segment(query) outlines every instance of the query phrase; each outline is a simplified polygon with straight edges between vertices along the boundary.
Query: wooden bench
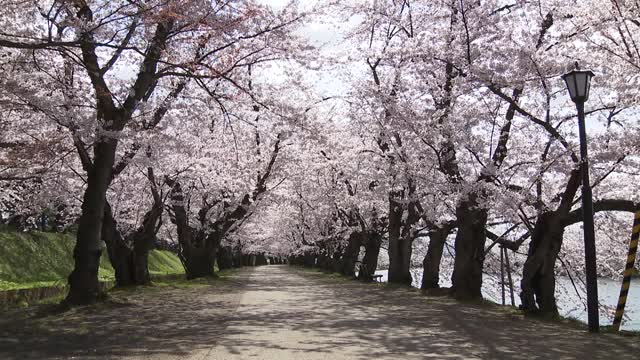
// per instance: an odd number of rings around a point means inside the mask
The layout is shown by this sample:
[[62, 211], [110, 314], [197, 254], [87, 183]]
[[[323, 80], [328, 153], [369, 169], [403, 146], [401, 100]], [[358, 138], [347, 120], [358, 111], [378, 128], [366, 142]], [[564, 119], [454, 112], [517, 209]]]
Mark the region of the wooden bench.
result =
[[379, 274], [377, 275], [373, 275], [372, 278], [374, 282], [382, 282], [382, 277], [384, 276]]

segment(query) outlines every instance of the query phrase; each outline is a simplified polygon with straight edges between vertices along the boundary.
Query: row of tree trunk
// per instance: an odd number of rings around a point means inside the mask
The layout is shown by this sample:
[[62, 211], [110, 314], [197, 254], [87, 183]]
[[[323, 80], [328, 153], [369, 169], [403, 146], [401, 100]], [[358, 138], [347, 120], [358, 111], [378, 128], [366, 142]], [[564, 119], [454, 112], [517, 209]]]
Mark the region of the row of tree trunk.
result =
[[[404, 194], [398, 192], [389, 197], [389, 215], [386, 229], [383, 224], [374, 230], [352, 231], [344, 244], [335, 239], [317, 247], [315, 251], [309, 251], [289, 259], [290, 264], [319, 268], [327, 271], [338, 272], [350, 277], [355, 276], [364, 281], [371, 281], [377, 268], [377, 262], [383, 237], [387, 233], [389, 241], [389, 282], [410, 285], [412, 280], [411, 273], [411, 250], [413, 241], [417, 235], [412, 228], [416, 223], [422, 210], [420, 204], [404, 201]], [[456, 220], [441, 224], [428, 223], [426, 235], [430, 238], [428, 249], [423, 261], [423, 274], [421, 289], [439, 289], [440, 265], [448, 236], [456, 229], [453, 277], [451, 294], [458, 299], [480, 299], [486, 248], [488, 209], [481, 206], [483, 195], [481, 190], [470, 194], [456, 206]], [[555, 263], [562, 244], [564, 229], [568, 224], [567, 218], [571, 215], [571, 203], [579, 184], [579, 172], [576, 168], [568, 182], [566, 190], [558, 208], [541, 213], [534, 225], [530, 235], [532, 239], [527, 260], [524, 265], [521, 297], [524, 310], [531, 313], [557, 314], [555, 295]], [[498, 239], [500, 245], [516, 251], [523, 241], [514, 242]], [[361, 246], [366, 250], [362, 261], [357, 261]]]
[[[383, 237], [383, 233], [377, 229], [373, 229], [365, 232], [355, 231], [349, 235], [346, 246], [337, 246], [330, 250], [326, 247], [320, 247], [315, 251], [308, 251], [298, 255], [291, 256], [286, 260], [289, 264], [311, 268], [318, 268], [326, 271], [340, 273], [345, 276], [355, 278], [367, 282], [372, 281], [376, 270]], [[362, 260], [358, 261], [361, 247], [364, 247], [364, 256]]]
[[[466, 200], [459, 203], [456, 209], [456, 220], [442, 225], [429, 224], [427, 235], [430, 240], [427, 253], [423, 261], [423, 275], [421, 288], [427, 290], [439, 288], [439, 277], [440, 265], [447, 238], [453, 230], [457, 230], [455, 240], [454, 268], [451, 293], [458, 299], [480, 299], [485, 255], [485, 243], [487, 239], [487, 224], [488, 210], [480, 206], [481, 193], [470, 193]], [[578, 167], [570, 175], [558, 206], [541, 212], [527, 235], [522, 237], [520, 241], [514, 242], [498, 239], [501, 245], [512, 250], [518, 250], [524, 239], [530, 236], [531, 240], [521, 283], [521, 293], [522, 307], [526, 312], [547, 315], [557, 315], [558, 311], [555, 296], [555, 263], [561, 249], [565, 227], [576, 221], [578, 211], [571, 212], [571, 206], [580, 182], [580, 173]], [[412, 238], [403, 237], [400, 232], [406, 225], [408, 217], [403, 217], [403, 210], [398, 211], [392, 207], [390, 211], [389, 226], [390, 249], [389, 253], [390, 269], [389, 281], [406, 284], [407, 280], [402, 275], [392, 277], [390, 273], [404, 274], [409, 271], [411, 264], [406, 258], [410, 253]], [[616, 204], [621, 210], [627, 205], [633, 209], [633, 204]], [[402, 247], [393, 249], [395, 241]]]
[[217, 259], [218, 268], [221, 270], [246, 266], [258, 266], [282, 264], [285, 262], [281, 257], [269, 256], [270, 255], [260, 253], [256, 254], [243, 254], [238, 247], [225, 246], [220, 248]]

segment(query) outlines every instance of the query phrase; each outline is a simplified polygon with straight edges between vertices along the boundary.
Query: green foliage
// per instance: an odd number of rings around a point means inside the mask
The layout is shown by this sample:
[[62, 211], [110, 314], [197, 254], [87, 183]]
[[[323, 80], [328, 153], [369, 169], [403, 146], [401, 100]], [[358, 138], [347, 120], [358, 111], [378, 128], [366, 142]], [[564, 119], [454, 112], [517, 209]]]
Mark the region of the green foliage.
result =
[[[12, 231], [0, 231], [0, 290], [62, 285], [66, 285], [66, 279], [73, 267], [73, 260], [72, 256], [75, 239], [73, 234], [64, 234], [35, 232], [23, 233]], [[174, 254], [164, 251], [153, 250], [149, 258], [149, 270], [151, 275], [182, 274], [184, 270], [180, 261]], [[103, 252], [99, 270], [99, 279], [105, 281], [114, 280], [114, 271], [107, 257]]]

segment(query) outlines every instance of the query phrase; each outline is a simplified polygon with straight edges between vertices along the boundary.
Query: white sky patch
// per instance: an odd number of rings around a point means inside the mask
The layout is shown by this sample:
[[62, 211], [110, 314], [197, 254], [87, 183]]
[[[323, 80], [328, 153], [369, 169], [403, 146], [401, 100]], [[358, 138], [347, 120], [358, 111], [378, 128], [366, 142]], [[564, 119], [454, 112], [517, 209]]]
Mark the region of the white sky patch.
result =
[[[299, 1], [281, 0], [256, 0], [260, 3], [269, 6], [275, 11], [279, 11], [289, 6], [298, 6], [299, 11], [311, 11], [309, 19], [297, 33], [312, 45], [318, 48], [317, 60], [309, 62], [309, 69], [302, 70], [304, 79], [308, 84], [312, 84], [320, 97], [339, 97], [346, 96], [350, 86], [345, 82], [343, 74], [345, 67], [353, 68], [355, 64], [350, 65], [348, 59], [350, 46], [345, 45], [347, 32], [361, 20], [355, 16], [345, 22], [337, 17], [332, 17], [325, 14], [320, 18], [313, 15], [313, 9], [319, 2], [315, 0], [303, 0]], [[288, 62], [284, 62], [276, 65], [272, 64], [272, 69], [262, 80], [278, 82], [285, 78], [286, 67], [298, 65]]]
[[258, 3], [269, 6], [275, 10], [280, 10], [288, 6], [296, 6], [302, 10], [308, 10], [317, 4], [318, 0], [303, 0], [299, 1], [285, 0], [256, 0]]

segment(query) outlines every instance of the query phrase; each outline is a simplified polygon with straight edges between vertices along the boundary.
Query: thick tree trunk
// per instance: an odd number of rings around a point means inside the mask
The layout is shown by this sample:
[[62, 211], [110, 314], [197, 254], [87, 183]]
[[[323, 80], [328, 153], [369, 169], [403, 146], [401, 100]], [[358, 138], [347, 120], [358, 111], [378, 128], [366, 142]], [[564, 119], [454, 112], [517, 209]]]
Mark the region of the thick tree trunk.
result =
[[358, 279], [367, 282], [373, 281], [373, 276], [377, 268], [379, 254], [382, 242], [382, 234], [374, 231], [369, 231], [364, 239], [365, 254], [362, 261], [360, 268], [359, 267]]
[[187, 279], [193, 279], [203, 277], [208, 277], [215, 276], [214, 268], [216, 256], [216, 252], [206, 247], [191, 247], [188, 252], [189, 253], [185, 258], [185, 267]]
[[482, 298], [481, 290], [484, 259], [484, 247], [486, 239], [486, 233], [487, 211], [479, 207], [476, 194], [469, 194], [469, 200], [461, 202], [456, 209], [456, 213], [458, 229], [455, 241], [455, 262], [452, 280], [454, 297], [463, 300], [478, 299]]
[[260, 254], [256, 255], [256, 266], [262, 266], [267, 265], [267, 261], [265, 255], [263, 254]]
[[192, 247], [184, 262], [186, 275], [188, 279], [193, 279], [203, 277], [210, 277], [215, 276], [215, 268], [214, 268], [217, 256], [217, 248], [211, 248], [204, 246], [206, 247]]
[[389, 257], [389, 262], [388, 279], [389, 283], [405, 284], [410, 286], [412, 282], [412, 277], [410, 271], [411, 264], [412, 242], [410, 236], [403, 236], [402, 231], [402, 218], [404, 211], [402, 204], [391, 199], [389, 201], [389, 247], [388, 251]]
[[217, 256], [217, 262], [219, 270], [223, 270], [232, 268], [233, 266], [232, 246], [224, 246], [219, 249]]
[[[172, 207], [173, 208], [172, 221], [176, 225], [178, 236], [178, 240], [181, 250], [179, 255], [185, 269], [186, 275], [188, 279], [193, 279], [201, 277], [207, 277], [216, 275], [214, 267], [218, 249], [221, 243], [223, 234], [216, 231], [212, 232], [207, 232], [204, 226], [199, 229], [193, 228], [189, 223], [187, 211], [184, 205], [185, 199], [180, 183], [171, 181], [170, 184], [172, 187], [171, 193]], [[199, 212], [206, 213], [203, 208]]]
[[232, 255], [232, 265], [234, 268], [238, 268], [243, 266], [242, 260], [242, 256], [243, 256], [241, 251], [238, 247], [237, 249], [233, 250]]
[[[140, 228], [128, 236], [126, 243], [130, 244], [134, 247], [131, 248], [123, 261], [128, 261], [129, 265], [126, 269], [122, 269], [122, 278], [128, 275], [129, 279], [125, 283], [123, 278], [123, 284], [118, 284], [119, 286], [130, 285], [148, 285], [151, 281], [148, 269], [148, 259], [149, 253], [153, 247], [155, 242], [155, 231], [152, 229], [146, 229], [149, 231], [145, 231], [145, 228]], [[128, 273], [123, 272], [128, 270]], [[160, 215], [161, 209], [158, 215]]]
[[329, 269], [329, 260], [325, 250], [320, 250], [319, 254], [317, 256], [317, 261], [316, 266], [321, 269], [325, 271]]
[[342, 248], [338, 248], [328, 260], [329, 261], [329, 265], [328, 270], [331, 272], [339, 273], [341, 271], [342, 267], [342, 259], [343, 255], [341, 249]]
[[538, 313], [547, 316], [558, 316], [558, 311], [555, 296], [555, 262], [562, 244], [564, 229], [559, 216], [554, 212], [545, 212], [539, 216], [536, 222], [526, 261], [523, 268], [523, 277], [521, 284], [522, 291], [520, 295], [523, 309], [529, 313]]
[[102, 231], [102, 238], [106, 245], [108, 255], [115, 272], [116, 286], [146, 285], [151, 281], [148, 269], [148, 256], [155, 243], [155, 229], [162, 212], [161, 203], [153, 207], [145, 216], [145, 222], [141, 228], [123, 238], [117, 227], [117, 223], [113, 217], [110, 206], [106, 202]]
[[314, 254], [310, 252], [306, 252], [302, 257], [302, 265], [305, 267], [309, 267], [309, 268], [313, 267], [318, 266], [319, 261], [317, 261], [317, 256]]
[[116, 221], [113, 217], [110, 205], [106, 202], [105, 207], [103, 225], [101, 230], [102, 234], [102, 238], [106, 245], [107, 253], [109, 257], [111, 264], [114, 269], [116, 286], [120, 287], [133, 285], [134, 281], [132, 265], [132, 249], [128, 246], [118, 230]]
[[68, 278], [69, 292], [64, 302], [71, 305], [91, 304], [97, 301], [100, 295], [100, 289], [98, 279], [98, 271], [101, 253], [101, 234], [106, 198], [106, 194], [110, 181], [112, 169], [114, 163], [117, 144], [117, 140], [105, 137], [99, 140], [94, 146], [94, 159], [93, 164], [87, 175], [87, 186], [84, 194], [77, 233], [77, 239], [73, 254], [74, 258], [74, 268]]
[[351, 277], [355, 277], [355, 268], [357, 260], [359, 254], [362, 241], [362, 232], [352, 232], [349, 238], [347, 247], [343, 256], [341, 263], [341, 273], [346, 276]]
[[[151, 280], [148, 269], [148, 256], [156, 241], [156, 233], [160, 223], [163, 210], [163, 203], [161, 197], [153, 184], [152, 189], [154, 202], [150, 210], [144, 214], [142, 225], [132, 233], [123, 238], [117, 227], [117, 223], [113, 215], [110, 204], [106, 201], [105, 206], [102, 233], [102, 238], [106, 245], [108, 254], [112, 265], [114, 267], [116, 280], [116, 286], [143, 285], [149, 284]], [[149, 169], [150, 178], [154, 181], [152, 176], [153, 172]]]
[[151, 248], [147, 245], [142, 246], [138, 247], [137, 244], [138, 243], [148, 242], [145, 238], [134, 242], [134, 251], [132, 259], [133, 261], [133, 267], [134, 283], [137, 285], [145, 285], [150, 284], [151, 280], [148, 268], [148, 256]]
[[423, 261], [423, 274], [421, 286], [421, 289], [425, 290], [432, 289], [439, 289], [439, 273], [442, 256], [446, 240], [450, 232], [451, 228], [445, 225], [444, 227], [441, 227], [429, 232], [430, 241], [428, 247], [427, 253]]
[[564, 221], [571, 209], [573, 200], [580, 185], [581, 173], [580, 168], [576, 167], [571, 173], [557, 210], [553, 211], [546, 211], [539, 214], [535, 224], [529, 249], [528, 256], [523, 269], [523, 278], [521, 282], [521, 297], [523, 309], [529, 313], [537, 313], [554, 316], [558, 314], [555, 298], [555, 262], [562, 245], [565, 225]]
[[293, 266], [304, 266], [304, 256], [302, 255], [295, 255], [297, 256], [293, 256], [289, 257], [289, 264]]

